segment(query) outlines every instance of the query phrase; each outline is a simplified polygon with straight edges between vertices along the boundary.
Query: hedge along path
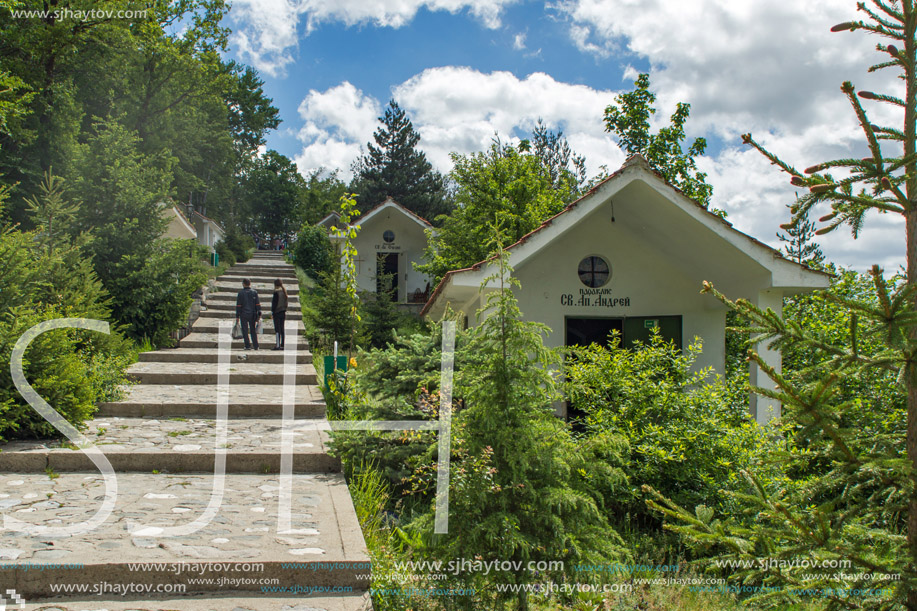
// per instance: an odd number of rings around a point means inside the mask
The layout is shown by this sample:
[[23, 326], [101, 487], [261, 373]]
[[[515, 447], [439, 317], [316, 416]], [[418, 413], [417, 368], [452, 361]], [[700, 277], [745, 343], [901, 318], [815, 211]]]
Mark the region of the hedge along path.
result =
[[[97, 529], [70, 536], [45, 536], [4, 528], [0, 544], [0, 596], [7, 597], [9, 608], [21, 608], [6, 590], [12, 589], [28, 608], [68, 611], [197, 609], [216, 611], [320, 610], [345, 611], [372, 609], [368, 594], [369, 558], [339, 461], [327, 453], [329, 425], [308, 346], [292, 331], [302, 329], [301, 316], [287, 318], [287, 351], [242, 351], [242, 340], [229, 341], [228, 327], [234, 319], [234, 301], [243, 277], [250, 277], [256, 289], [280, 276], [290, 291], [290, 308], [299, 312], [298, 290], [293, 269], [279, 253], [265, 252], [231, 268], [218, 281], [201, 315], [178, 348], [144, 353], [127, 373], [139, 383], [128, 388], [123, 401], [103, 404], [82, 434], [104, 452], [118, 479], [114, 510]], [[0, 446], [0, 512], [25, 524], [58, 528], [87, 521], [97, 512], [106, 492], [104, 478], [85, 453], [57, 440], [11, 442]], [[273, 347], [273, 325], [266, 319], [261, 348]], [[259, 291], [264, 311], [269, 313], [271, 292]], [[222, 321], [226, 328], [222, 363], [219, 346]]]

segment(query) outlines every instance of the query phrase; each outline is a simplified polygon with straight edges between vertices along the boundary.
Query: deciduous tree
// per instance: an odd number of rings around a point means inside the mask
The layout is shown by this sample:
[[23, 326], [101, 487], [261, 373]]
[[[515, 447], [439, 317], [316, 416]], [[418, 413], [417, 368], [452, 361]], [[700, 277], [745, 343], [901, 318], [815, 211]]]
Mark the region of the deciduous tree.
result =
[[[650, 130], [650, 120], [657, 110], [652, 105], [657, 97], [650, 89], [649, 74], [638, 75], [634, 91], [620, 94], [614, 98], [616, 103], [606, 107], [604, 118], [607, 132], [612, 132], [617, 136], [619, 145], [629, 154], [641, 154], [655, 170], [661, 173], [666, 180], [706, 207], [710, 202], [712, 187], [706, 183], [706, 174], [697, 170], [695, 158], [705, 152], [707, 144], [705, 138], [696, 138], [686, 152], [682, 149], [685, 136], [684, 127], [690, 113], [690, 104], [679, 102], [670, 119], [670, 125], [662, 128], [654, 135]], [[722, 211], [713, 210], [723, 216]]]

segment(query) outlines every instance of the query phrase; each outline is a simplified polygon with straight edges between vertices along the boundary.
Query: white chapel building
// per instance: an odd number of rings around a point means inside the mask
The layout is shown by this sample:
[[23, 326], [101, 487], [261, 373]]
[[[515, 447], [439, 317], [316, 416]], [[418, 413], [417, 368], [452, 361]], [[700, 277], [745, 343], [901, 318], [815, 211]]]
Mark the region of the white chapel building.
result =
[[[647, 338], [654, 327], [683, 349], [696, 337], [703, 339], [703, 351], [694, 366], [725, 372], [725, 307], [711, 295], [699, 293], [706, 279], [730, 299], [743, 298], [781, 314], [784, 296], [828, 287], [830, 276], [783, 258], [778, 251], [739, 231], [666, 182], [637, 154], [600, 184], [507, 249], [514, 272], [522, 287], [516, 293], [525, 319], [541, 322], [553, 329], [545, 341], [548, 346], [585, 345], [594, 341], [603, 343], [611, 330], [620, 331], [624, 347]], [[421, 314], [439, 320], [449, 309], [466, 314], [469, 324], [475, 324], [475, 313], [487, 301], [480, 285], [494, 273], [494, 263], [489, 259], [466, 269], [448, 272], [425, 305]], [[763, 397], [751, 396], [751, 412], [759, 424], [779, 415], [780, 405]], [[780, 354], [760, 344], [758, 350], [768, 363], [780, 371]], [[750, 372], [752, 384], [773, 388], [772, 382], [753, 365]], [[496, 289], [491, 283], [484, 291]]]
[[[358, 217], [353, 223], [361, 226], [353, 243], [358, 255], [356, 262], [357, 282], [361, 291], [377, 293], [391, 289], [393, 301], [403, 304], [417, 304], [418, 307], [426, 302], [432, 289], [430, 277], [415, 270], [414, 263], [423, 263], [423, 255], [428, 243], [426, 230], [431, 230], [433, 225], [388, 197], [385, 201]], [[320, 222], [330, 226], [333, 222], [330, 216]]]

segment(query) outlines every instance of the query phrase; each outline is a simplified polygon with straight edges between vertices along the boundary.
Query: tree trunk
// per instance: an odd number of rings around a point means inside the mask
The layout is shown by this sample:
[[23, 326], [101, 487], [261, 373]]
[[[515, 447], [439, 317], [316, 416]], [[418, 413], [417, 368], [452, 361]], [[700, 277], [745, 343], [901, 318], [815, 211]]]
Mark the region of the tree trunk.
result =
[[[917, 366], [913, 363], [908, 366], [907, 377], [907, 418], [906, 451], [912, 467], [911, 489], [908, 505], [908, 519], [907, 538], [910, 560], [908, 571], [912, 577], [917, 576]], [[908, 211], [906, 218], [907, 238], [907, 284], [917, 284], [917, 207]], [[911, 611], [917, 611], [917, 589], [910, 588], [907, 597], [907, 608]], [[911, 329], [910, 334], [912, 340], [917, 340], [917, 329]], [[917, 310], [917, 302], [913, 306]]]
[[[911, 579], [917, 578], [917, 364], [910, 363], [906, 372], [907, 396], [907, 417], [906, 450], [912, 469], [908, 507], [907, 541], [910, 560], [907, 570]], [[902, 40], [905, 48], [903, 67], [905, 75], [905, 95], [903, 152], [905, 156], [913, 155], [917, 146], [917, 99], [917, 81], [914, 63], [917, 52], [915, 45], [915, 20], [913, 0], [904, 0], [901, 4], [904, 29]], [[905, 191], [908, 202], [906, 214], [907, 283], [911, 286], [917, 284], [917, 163], [911, 161], [905, 165]], [[917, 611], [917, 588], [910, 586], [907, 593], [907, 608], [911, 611]], [[917, 342], [917, 328], [911, 328], [910, 339]], [[917, 311], [917, 298], [912, 307]]]

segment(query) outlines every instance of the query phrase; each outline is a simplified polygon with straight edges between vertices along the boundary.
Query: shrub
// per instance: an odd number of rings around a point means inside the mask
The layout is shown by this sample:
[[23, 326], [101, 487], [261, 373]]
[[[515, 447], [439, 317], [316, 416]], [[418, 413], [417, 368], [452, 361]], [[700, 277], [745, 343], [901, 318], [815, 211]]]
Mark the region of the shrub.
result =
[[148, 256], [141, 259], [136, 256], [127, 257], [120, 265], [123, 274], [116, 276], [117, 290], [114, 302], [114, 313], [118, 319], [129, 326], [128, 334], [138, 341], [147, 336], [154, 345], [161, 346], [170, 343], [169, 334], [186, 324], [193, 294], [207, 280], [206, 249], [192, 240], [158, 240]]
[[224, 245], [224, 248], [232, 253], [234, 257], [234, 262], [242, 263], [248, 260], [252, 251], [255, 246], [254, 239], [249, 235], [243, 233], [237, 226], [231, 225], [227, 230], [222, 241], [219, 243]]
[[567, 396], [572, 406], [586, 413], [585, 425], [588, 437], [613, 431], [624, 436], [630, 444], [630, 456], [626, 470], [632, 486], [630, 495], [618, 501], [611, 509], [620, 521], [628, 514], [638, 528], [658, 527], [659, 520], [647, 509], [640, 486], [649, 485], [684, 506], [708, 505], [723, 510], [733, 506], [719, 489], [740, 479], [739, 471], [755, 461], [765, 441], [748, 415], [743, 396], [733, 397], [722, 379], [709, 380], [710, 371], [692, 372], [692, 366], [701, 350], [699, 342], [687, 347], [684, 353], [655, 332], [649, 344], [630, 350], [621, 348], [616, 335], [607, 348], [599, 345], [573, 349], [565, 371]]
[[397, 308], [388, 293], [365, 293], [362, 297], [363, 313], [363, 325], [366, 339], [371, 347], [376, 348], [383, 347], [393, 340], [395, 331], [399, 326], [404, 316]]
[[[76, 355], [75, 331], [56, 330], [39, 335], [32, 343], [23, 360], [23, 366], [27, 379], [35, 391], [69, 422], [77, 426], [93, 415], [95, 395], [92, 384], [88, 383], [88, 367]], [[10, 368], [4, 367], [0, 372], [0, 437], [44, 437], [57, 435], [56, 430], [22, 398], [13, 383]], [[5, 313], [0, 322], [0, 359], [9, 364], [13, 347], [21, 335], [36, 323], [61, 317], [61, 312], [51, 307], [38, 311], [31, 308], [16, 308]]]
[[331, 272], [334, 255], [334, 251], [328, 236], [327, 231], [323, 228], [305, 224], [298, 233], [293, 248], [293, 256], [295, 264], [299, 266], [313, 279], [319, 279], [321, 274]]
[[220, 263], [224, 263], [228, 266], [236, 265], [237, 257], [234, 251], [230, 247], [225, 240], [217, 243], [214, 249], [219, 257]]

